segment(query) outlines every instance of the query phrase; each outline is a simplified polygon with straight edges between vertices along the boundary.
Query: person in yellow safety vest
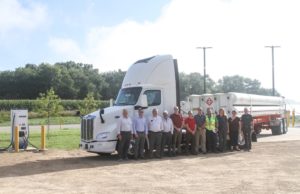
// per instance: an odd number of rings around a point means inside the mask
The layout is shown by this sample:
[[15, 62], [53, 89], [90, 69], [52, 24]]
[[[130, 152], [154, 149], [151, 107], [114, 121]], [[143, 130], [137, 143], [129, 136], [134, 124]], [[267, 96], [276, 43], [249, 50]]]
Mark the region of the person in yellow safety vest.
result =
[[217, 134], [218, 124], [217, 119], [215, 115], [213, 115], [210, 108], [207, 108], [206, 121], [205, 125], [206, 129], [207, 143], [207, 150], [208, 152], [212, 152], [216, 153], [217, 151], [216, 147], [217, 139], [216, 132]]

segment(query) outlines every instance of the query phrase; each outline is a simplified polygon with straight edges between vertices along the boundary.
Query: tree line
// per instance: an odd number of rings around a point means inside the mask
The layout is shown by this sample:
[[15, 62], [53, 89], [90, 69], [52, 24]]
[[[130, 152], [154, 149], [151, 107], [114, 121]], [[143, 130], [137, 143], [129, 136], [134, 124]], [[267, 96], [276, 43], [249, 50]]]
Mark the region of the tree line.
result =
[[[116, 98], [126, 72], [120, 70], [116, 71], [102, 72], [100, 74], [98, 69], [93, 68], [93, 65], [89, 64], [71, 62], [56, 63], [53, 65], [46, 63], [42, 63], [38, 65], [32, 64], [27, 64], [23, 67], [17, 68], [13, 71], [0, 71], [0, 99], [36, 99], [40, 93], [46, 93], [51, 87], [61, 99], [84, 99], [90, 92], [96, 100], [107, 100], [112, 98]], [[225, 76], [216, 82], [207, 76], [206, 84], [208, 93], [225, 92], [238, 92], [255, 94], [268, 95], [272, 95], [272, 90], [261, 87], [261, 83], [257, 80], [236, 75], [234, 76]], [[181, 72], [179, 75], [180, 79], [181, 100], [184, 100], [187, 95], [194, 94], [203, 94], [203, 76], [199, 73], [189, 73], [189, 74]]]

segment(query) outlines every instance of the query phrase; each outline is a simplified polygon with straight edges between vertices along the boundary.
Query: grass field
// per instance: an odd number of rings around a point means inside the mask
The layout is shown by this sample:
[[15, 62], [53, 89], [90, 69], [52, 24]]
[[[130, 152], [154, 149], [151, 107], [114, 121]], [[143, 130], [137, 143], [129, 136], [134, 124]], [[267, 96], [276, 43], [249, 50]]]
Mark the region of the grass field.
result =
[[[67, 116], [65, 117], [51, 117], [50, 119], [50, 123], [51, 125], [70, 124], [80, 124], [80, 117], [78, 116]], [[43, 125], [47, 124], [47, 118], [31, 118], [33, 119], [29, 119], [29, 125]], [[7, 121], [0, 123], [0, 126], [9, 126], [11, 125], [10, 121]]]
[[[63, 149], [68, 150], [77, 149], [80, 142], [80, 130], [78, 129], [64, 129], [62, 130], [55, 130], [48, 132], [50, 133], [46, 135], [46, 148], [49, 149], [55, 148], [56, 149]], [[40, 148], [41, 142], [41, 136], [40, 132], [32, 132], [29, 137], [29, 142], [35, 146], [39, 148]], [[0, 132], [0, 148], [4, 148], [8, 146], [10, 143], [10, 137], [11, 137], [10, 133], [6, 132]]]

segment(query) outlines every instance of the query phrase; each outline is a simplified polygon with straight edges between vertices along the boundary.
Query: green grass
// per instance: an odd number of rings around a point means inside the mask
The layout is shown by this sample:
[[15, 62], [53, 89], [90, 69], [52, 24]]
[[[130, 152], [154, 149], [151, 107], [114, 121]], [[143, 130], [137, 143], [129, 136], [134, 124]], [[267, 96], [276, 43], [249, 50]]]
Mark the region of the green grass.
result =
[[[67, 116], [65, 117], [51, 117], [50, 119], [50, 123], [51, 125], [70, 124], [80, 124], [80, 117], [78, 116]], [[29, 125], [46, 125], [47, 123], [47, 118], [31, 118], [33, 119], [29, 119]], [[11, 125], [10, 121], [7, 121], [0, 123], [0, 126], [9, 126]]]
[[[78, 149], [80, 141], [80, 130], [78, 129], [64, 129], [62, 130], [54, 130], [49, 132], [48, 137], [46, 134], [46, 148], [49, 149], [62, 149], [67, 150]], [[30, 135], [29, 139], [30, 143], [31, 143], [39, 148], [40, 148], [41, 142], [41, 136], [40, 132], [31, 132]], [[0, 148], [3, 148], [8, 146], [10, 142], [10, 136], [11, 136], [9, 132], [0, 132]]]

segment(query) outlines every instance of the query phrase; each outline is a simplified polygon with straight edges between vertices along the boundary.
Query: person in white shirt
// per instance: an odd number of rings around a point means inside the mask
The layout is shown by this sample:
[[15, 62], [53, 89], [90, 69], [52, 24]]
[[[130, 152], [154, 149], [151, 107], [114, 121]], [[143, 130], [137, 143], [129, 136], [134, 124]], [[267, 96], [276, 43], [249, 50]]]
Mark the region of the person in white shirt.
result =
[[158, 114], [158, 111], [155, 107], [152, 111], [152, 116], [150, 116], [148, 120], [149, 138], [149, 153], [150, 158], [153, 158], [153, 149], [155, 149], [156, 150], [155, 155], [157, 158], [161, 158], [160, 152], [161, 148], [162, 136], [162, 132], [163, 128], [162, 119]]
[[168, 111], [165, 110], [163, 113], [163, 123], [162, 140], [161, 157], [163, 157], [164, 153], [164, 149], [167, 144], [168, 150], [168, 156], [172, 156], [171, 155], [172, 137], [174, 128], [172, 120], [169, 118]]
[[125, 109], [123, 109], [122, 116], [119, 120], [117, 127], [118, 133], [117, 131], [117, 135], [119, 142], [118, 153], [120, 157], [120, 160], [126, 160], [128, 159], [127, 154], [130, 144], [130, 140], [132, 139], [133, 129], [132, 121], [130, 117], [128, 117], [128, 111]]

